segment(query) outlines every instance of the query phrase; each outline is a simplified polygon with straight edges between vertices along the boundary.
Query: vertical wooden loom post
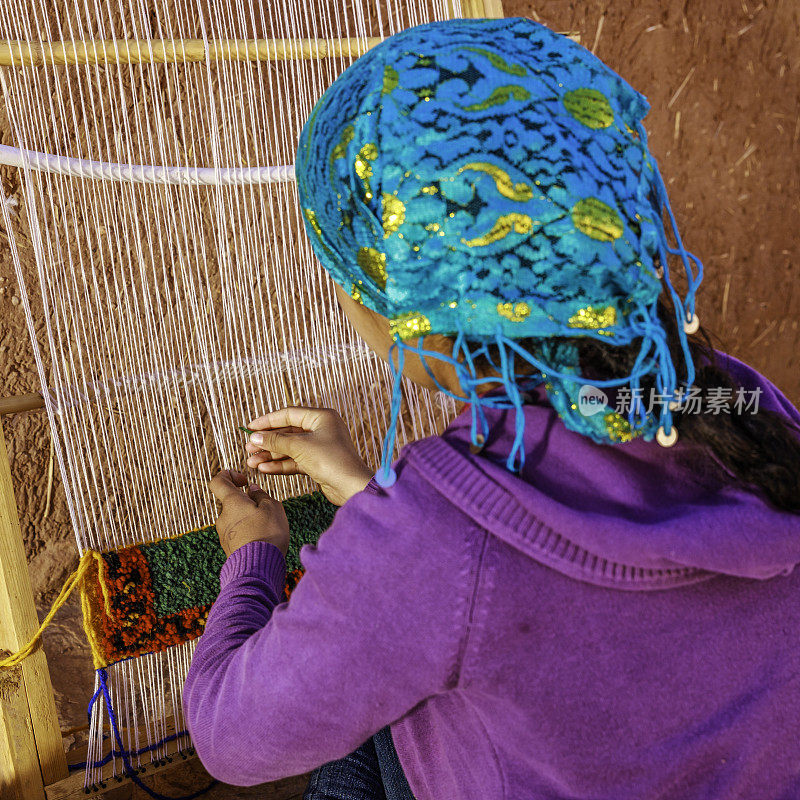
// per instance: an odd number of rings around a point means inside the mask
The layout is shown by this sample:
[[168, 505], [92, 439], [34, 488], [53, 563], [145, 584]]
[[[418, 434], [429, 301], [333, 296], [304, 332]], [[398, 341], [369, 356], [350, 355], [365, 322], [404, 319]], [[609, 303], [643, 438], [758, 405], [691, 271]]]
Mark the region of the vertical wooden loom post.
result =
[[502, 6], [502, 0], [461, 0], [461, 4], [462, 12], [465, 17], [482, 18], [503, 18], [504, 14]]
[[[5, 800], [45, 800], [45, 786], [67, 777], [68, 773], [50, 676], [44, 652], [40, 648], [24, 661], [20, 667], [0, 671], [0, 796]], [[0, 415], [0, 650], [15, 651], [25, 644], [36, 631], [39, 625], [29, 577], [11, 477], [10, 468]]]

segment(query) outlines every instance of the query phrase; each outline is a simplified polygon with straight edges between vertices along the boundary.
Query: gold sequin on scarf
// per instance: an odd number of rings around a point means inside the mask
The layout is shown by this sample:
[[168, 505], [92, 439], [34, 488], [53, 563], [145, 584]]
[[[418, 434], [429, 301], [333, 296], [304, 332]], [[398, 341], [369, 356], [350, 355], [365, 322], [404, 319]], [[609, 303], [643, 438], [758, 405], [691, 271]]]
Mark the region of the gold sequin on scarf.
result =
[[520, 322], [526, 319], [530, 314], [530, 306], [524, 302], [510, 303], [512, 302], [498, 303], [497, 313], [513, 322]]
[[357, 263], [364, 271], [378, 286], [381, 290], [385, 290], [387, 278], [386, 265], [386, 255], [371, 247], [363, 247], [358, 251], [357, 258]]
[[401, 340], [404, 340], [428, 334], [431, 330], [431, 323], [427, 317], [417, 312], [409, 312], [390, 319], [390, 334], [393, 338], [397, 334]]
[[332, 182], [335, 178], [334, 169], [334, 163], [337, 159], [345, 157], [347, 150], [347, 146], [354, 137], [355, 133], [353, 125], [348, 125], [343, 131], [339, 141], [330, 152], [331, 178]]
[[363, 181], [365, 193], [365, 199], [370, 200], [372, 196], [370, 184], [370, 180], [373, 174], [371, 162], [377, 158], [378, 153], [377, 146], [373, 143], [367, 143], [360, 150], [355, 160], [355, 171], [358, 177]]
[[317, 236], [323, 249], [329, 254], [332, 255], [331, 251], [325, 243], [320, 226], [315, 213], [311, 208], [305, 208], [303, 213]]
[[612, 441], [619, 442], [627, 442], [641, 434], [639, 430], [633, 431], [628, 420], [615, 411], [606, 414], [603, 418], [608, 434]]
[[588, 306], [578, 310], [576, 314], [569, 318], [568, 325], [574, 328], [593, 329], [609, 327], [616, 324], [616, 309], [612, 306], [598, 307]]
[[382, 196], [382, 225], [384, 232], [384, 238], [388, 238], [393, 233], [397, 231], [403, 223], [405, 219], [405, 206], [401, 200], [394, 195], [385, 193]]

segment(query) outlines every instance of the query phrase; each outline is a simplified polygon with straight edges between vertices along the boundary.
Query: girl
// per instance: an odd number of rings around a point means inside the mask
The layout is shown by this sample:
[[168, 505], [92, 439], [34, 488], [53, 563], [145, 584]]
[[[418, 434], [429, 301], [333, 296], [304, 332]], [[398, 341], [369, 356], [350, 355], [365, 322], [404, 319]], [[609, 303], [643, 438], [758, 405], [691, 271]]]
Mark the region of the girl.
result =
[[[301, 206], [316, 253], [337, 284], [340, 306], [367, 344], [394, 367], [393, 417], [377, 474], [360, 460], [339, 417], [330, 410], [285, 408], [251, 422], [248, 465], [268, 474], [306, 473], [342, 508], [317, 547], [304, 550], [305, 575], [288, 603], [280, 603], [288, 527], [280, 505], [238, 473], [224, 472], [211, 485], [223, 508], [217, 526], [229, 559], [186, 683], [185, 712], [197, 751], [210, 773], [232, 784], [251, 785], [314, 770], [306, 798], [454, 800], [587, 798], [787, 800], [800, 797], [800, 570], [800, 414], [767, 378], [698, 338], [693, 299], [703, 268], [683, 247], [641, 121], [649, 108], [645, 99], [582, 47], [527, 19], [436, 22], [394, 35], [358, 60], [325, 93], [303, 128], [296, 166]], [[410, 444], [390, 463], [401, 375], [467, 401], [466, 410], [440, 435]], [[669, 270], [668, 254], [681, 257], [687, 293], [681, 298]], [[670, 247], [661, 221], [666, 206], [678, 246]]]

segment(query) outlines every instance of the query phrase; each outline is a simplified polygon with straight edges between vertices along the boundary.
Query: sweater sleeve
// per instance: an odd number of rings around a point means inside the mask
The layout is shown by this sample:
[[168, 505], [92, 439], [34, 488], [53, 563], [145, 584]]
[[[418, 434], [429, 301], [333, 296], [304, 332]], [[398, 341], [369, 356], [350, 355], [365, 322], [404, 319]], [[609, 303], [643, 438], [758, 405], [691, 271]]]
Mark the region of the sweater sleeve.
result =
[[280, 603], [285, 571], [282, 553], [270, 543], [253, 542], [235, 551], [222, 568], [221, 589], [192, 660], [184, 691], [186, 721], [202, 763], [212, 775], [229, 784], [247, 786], [302, 773], [350, 753], [382, 727], [395, 721], [430, 696], [456, 685], [460, 650], [465, 639], [471, 589], [477, 567], [477, 540], [465, 516], [460, 526], [457, 512], [408, 466], [398, 464], [396, 485], [384, 491], [374, 484], [341, 507], [316, 548], [304, 546], [301, 557], [306, 571], [288, 603]]

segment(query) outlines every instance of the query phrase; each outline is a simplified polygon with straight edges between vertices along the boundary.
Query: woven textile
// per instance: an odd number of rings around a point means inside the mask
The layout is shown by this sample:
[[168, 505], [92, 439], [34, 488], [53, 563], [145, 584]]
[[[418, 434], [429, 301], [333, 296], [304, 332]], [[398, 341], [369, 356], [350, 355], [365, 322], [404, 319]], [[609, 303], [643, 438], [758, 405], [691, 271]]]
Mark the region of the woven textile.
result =
[[[90, 643], [96, 668], [103, 667], [126, 658], [164, 650], [169, 647], [195, 638], [202, 634], [208, 613], [220, 590], [220, 572], [226, 558], [213, 525], [175, 537], [102, 553], [93, 553], [93, 562], [80, 586], [85, 630]], [[304, 544], [314, 544], [332, 522], [336, 508], [319, 492], [283, 501], [290, 527], [290, 546], [286, 557], [287, 581], [285, 591], [287, 599], [303, 573], [298, 553]]]

